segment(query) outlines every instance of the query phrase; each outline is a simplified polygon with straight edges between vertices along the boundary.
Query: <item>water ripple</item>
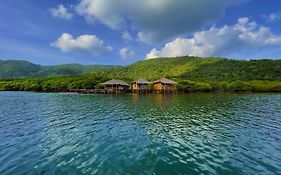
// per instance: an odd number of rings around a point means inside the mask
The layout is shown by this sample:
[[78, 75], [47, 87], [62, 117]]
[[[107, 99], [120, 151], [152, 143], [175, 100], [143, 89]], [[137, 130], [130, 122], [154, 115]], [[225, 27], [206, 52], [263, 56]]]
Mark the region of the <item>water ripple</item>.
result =
[[0, 174], [123, 174], [239, 174], [281, 174], [281, 94], [252, 94], [248, 95], [230, 94], [190, 94], [168, 95], [89, 95], [61, 94], [46, 94], [11, 92], [2, 92], [0, 96]]

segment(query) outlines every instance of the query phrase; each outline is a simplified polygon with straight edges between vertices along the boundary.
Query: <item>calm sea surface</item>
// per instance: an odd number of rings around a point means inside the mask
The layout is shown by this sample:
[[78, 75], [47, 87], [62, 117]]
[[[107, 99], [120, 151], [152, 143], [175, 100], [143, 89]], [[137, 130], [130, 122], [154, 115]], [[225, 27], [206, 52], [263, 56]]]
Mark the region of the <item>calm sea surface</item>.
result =
[[224, 175], [231, 174], [281, 174], [281, 94], [189, 94], [167, 95], [96, 95], [56, 94], [13, 92], [1, 92], [0, 97], [0, 175], [51, 174], [63, 174], [67, 175], [88, 174], [114, 175], [165, 174], [220, 174]]

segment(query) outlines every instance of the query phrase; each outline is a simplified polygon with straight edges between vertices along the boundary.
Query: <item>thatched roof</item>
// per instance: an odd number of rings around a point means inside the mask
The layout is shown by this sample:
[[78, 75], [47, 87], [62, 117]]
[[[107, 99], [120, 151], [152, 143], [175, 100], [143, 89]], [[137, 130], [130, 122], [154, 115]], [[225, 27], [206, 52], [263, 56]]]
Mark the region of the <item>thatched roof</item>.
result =
[[142, 84], [150, 84], [150, 82], [144, 79], [139, 79], [134, 81], [133, 82], [133, 83]]
[[108, 81], [107, 81], [103, 83], [100, 84], [103, 85], [119, 85], [128, 86], [130, 85], [125, 82], [121, 80], [110, 80]]
[[153, 82], [154, 83], [160, 83], [158, 82], [165, 84], [176, 84], [178, 83], [172, 80], [170, 80], [166, 78], [163, 77], [161, 78], [160, 79]]

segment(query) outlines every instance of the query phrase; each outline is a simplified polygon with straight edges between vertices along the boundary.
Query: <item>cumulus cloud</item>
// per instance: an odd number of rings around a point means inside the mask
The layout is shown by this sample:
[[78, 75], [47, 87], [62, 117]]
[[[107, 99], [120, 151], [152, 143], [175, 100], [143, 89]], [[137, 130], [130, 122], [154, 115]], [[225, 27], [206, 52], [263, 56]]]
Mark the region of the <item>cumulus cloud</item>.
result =
[[226, 8], [235, 4], [241, 3], [248, 0], [213, 0], [209, 1], [203, 0], [141, 0], [137, 1], [137, 6], [135, 0], [80, 0], [79, 4], [76, 8], [77, 12], [82, 15], [87, 19], [94, 19], [99, 21], [112, 29], [121, 30], [125, 30], [129, 28], [137, 30], [139, 39], [139, 41], [150, 42], [162, 41], [166, 39], [185, 34], [190, 34], [200, 29], [206, 24], [214, 22], [223, 15]]
[[276, 22], [281, 20], [281, 10], [280, 12], [274, 13], [272, 13], [268, 15], [262, 15], [262, 18], [266, 20], [266, 22]]
[[257, 23], [249, 20], [249, 18], [240, 18], [236, 24], [231, 26], [226, 25], [220, 28], [214, 26], [209, 29], [205, 31], [197, 32], [190, 38], [178, 38], [173, 41], [166, 44], [161, 50], [153, 49], [147, 54], [147, 58], [167, 57], [171, 57], [187, 55], [194, 56], [200, 56], [204, 57], [209, 56], [228, 56], [238, 52], [241, 53], [256, 50], [261, 50], [265, 51], [274, 47], [280, 48], [281, 40], [281, 36], [275, 35], [271, 32], [270, 28], [258, 25]]
[[129, 42], [133, 40], [133, 39], [130, 33], [126, 31], [122, 33], [122, 37], [124, 41]]
[[121, 58], [123, 59], [127, 59], [133, 57], [135, 54], [135, 52], [129, 48], [124, 48], [120, 49], [120, 52], [119, 53]]
[[51, 7], [50, 12], [52, 15], [54, 17], [66, 20], [70, 20], [73, 16], [73, 14], [69, 12], [69, 10], [63, 5], [61, 4], [56, 7], [58, 8], [52, 8]]
[[81, 35], [76, 38], [74, 38], [71, 34], [67, 33], [63, 33], [55, 42], [51, 44], [54, 47], [58, 48], [63, 52], [69, 52], [77, 50], [81, 50], [90, 52], [95, 53], [101, 53], [109, 51], [111, 51], [114, 49], [110, 46], [107, 46], [105, 45], [103, 40], [101, 40], [94, 35]]

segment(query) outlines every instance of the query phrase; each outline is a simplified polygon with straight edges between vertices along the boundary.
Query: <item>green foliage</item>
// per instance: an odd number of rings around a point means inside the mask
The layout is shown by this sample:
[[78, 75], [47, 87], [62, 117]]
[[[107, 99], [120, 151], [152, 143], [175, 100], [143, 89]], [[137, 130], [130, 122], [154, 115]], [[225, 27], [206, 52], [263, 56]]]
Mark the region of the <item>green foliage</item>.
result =
[[208, 58], [188, 57], [178, 57], [174, 58], [163, 58], [151, 59], [143, 61], [140, 61], [130, 65], [122, 67], [114, 67], [110, 69], [103, 71], [107, 74], [111, 75], [112, 78], [120, 78], [118, 79], [125, 78], [132, 79], [145, 78], [149, 80], [154, 80], [159, 78], [160, 77], [175, 78], [179, 78], [183, 73], [195, 70], [202, 65], [209, 64], [211, 64], [218, 61], [224, 59], [222, 58]]
[[237, 91], [249, 91], [254, 90], [253, 86], [250, 84], [252, 83], [240, 81], [238, 80], [239, 81], [235, 81], [228, 84], [227, 87], [228, 90]]
[[188, 71], [181, 75], [181, 78], [195, 80], [214, 80], [227, 81], [242, 80], [246, 81], [253, 80], [268, 80], [272, 81], [276, 80], [281, 81], [281, 60], [263, 60], [243, 61], [223, 59], [209, 64], [205, 64], [200, 66], [196, 69], [192, 71]]
[[202, 82], [198, 82], [186, 80], [182, 81], [179, 81], [179, 84], [177, 85], [177, 89], [180, 90], [188, 92], [201, 91], [207, 92], [212, 90], [213, 89], [211, 85], [207, 83]]
[[0, 90], [4, 91], [40, 91], [53, 92], [66, 91], [78, 89], [95, 89], [100, 83], [105, 81], [109, 79], [104, 76], [102, 76], [98, 74], [87, 74], [89, 75], [85, 75], [74, 77], [62, 77], [40, 78], [34, 78], [22, 79], [8, 80], [4, 80], [0, 81]]
[[252, 81], [250, 82], [253, 87], [253, 90], [256, 92], [280, 92], [281, 90], [281, 81]]

